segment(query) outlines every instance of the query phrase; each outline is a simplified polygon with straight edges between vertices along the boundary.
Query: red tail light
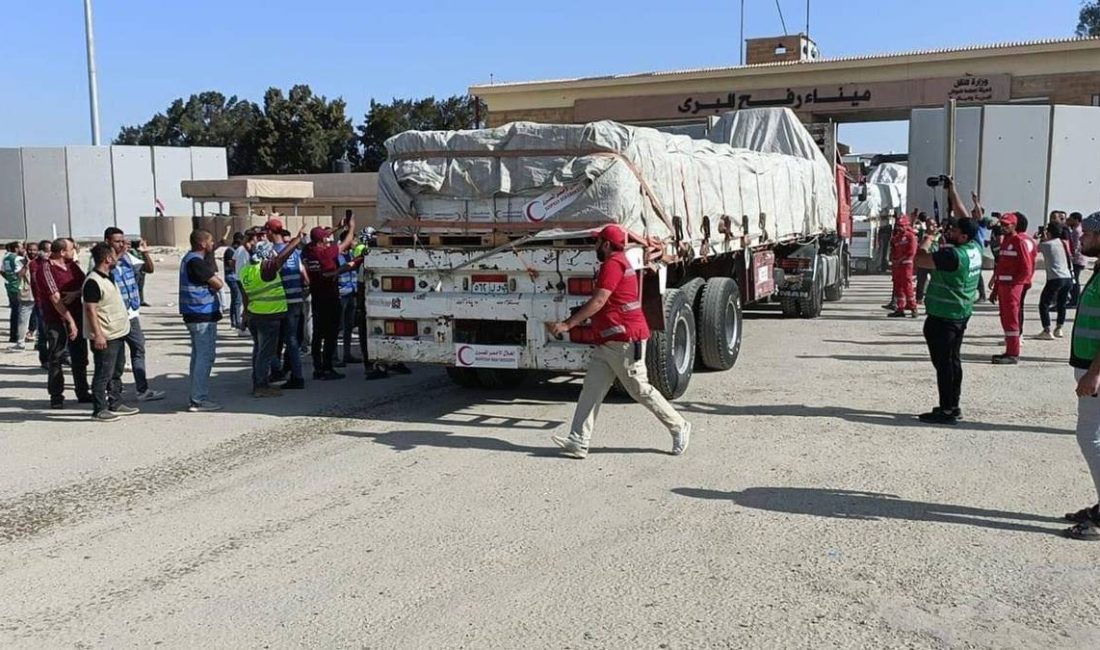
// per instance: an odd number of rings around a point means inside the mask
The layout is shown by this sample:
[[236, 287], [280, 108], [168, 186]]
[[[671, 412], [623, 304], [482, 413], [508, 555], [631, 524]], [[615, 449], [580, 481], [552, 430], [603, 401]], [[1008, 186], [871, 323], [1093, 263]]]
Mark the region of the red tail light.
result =
[[406, 276], [383, 276], [381, 279], [381, 288], [383, 292], [411, 292], [415, 291], [415, 278]]
[[807, 258], [793, 258], [781, 258], [777, 263], [778, 266], [785, 271], [795, 273], [805, 271], [810, 268], [811, 260]]
[[594, 291], [594, 280], [590, 278], [570, 278], [567, 282], [568, 293], [572, 295], [592, 295]]
[[384, 333], [388, 336], [399, 336], [406, 337], [417, 336], [417, 321], [396, 319], [384, 320]]

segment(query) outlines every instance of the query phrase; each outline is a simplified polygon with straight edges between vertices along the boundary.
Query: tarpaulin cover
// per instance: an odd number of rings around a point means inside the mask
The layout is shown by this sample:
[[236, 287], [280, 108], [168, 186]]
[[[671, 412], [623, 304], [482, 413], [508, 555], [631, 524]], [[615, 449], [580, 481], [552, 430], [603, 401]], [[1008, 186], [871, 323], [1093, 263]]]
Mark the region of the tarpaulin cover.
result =
[[[756, 109], [742, 113], [769, 113], [768, 119], [735, 120], [721, 139], [751, 142], [768, 153], [607, 121], [578, 125], [548, 125], [518, 122], [491, 129], [464, 131], [408, 131], [386, 140], [389, 159], [379, 171], [378, 217], [385, 223], [453, 222], [457, 226], [487, 230], [505, 224], [535, 229], [586, 223], [616, 222], [636, 232], [663, 237], [671, 235], [668, 223], [681, 218], [685, 239], [701, 240], [703, 217], [710, 218], [712, 238], [718, 238], [717, 219], [729, 215], [735, 235], [751, 234], [774, 240], [835, 230], [837, 207], [833, 173], [795, 116], [788, 109]], [[763, 124], [772, 135], [751, 139], [740, 132], [745, 129], [761, 129]]]
[[883, 163], [873, 169], [866, 182], [867, 197], [864, 201], [857, 200], [853, 201], [852, 216], [857, 221], [864, 221], [870, 218], [889, 216], [906, 212], [907, 183], [908, 167], [902, 164], [892, 163]]

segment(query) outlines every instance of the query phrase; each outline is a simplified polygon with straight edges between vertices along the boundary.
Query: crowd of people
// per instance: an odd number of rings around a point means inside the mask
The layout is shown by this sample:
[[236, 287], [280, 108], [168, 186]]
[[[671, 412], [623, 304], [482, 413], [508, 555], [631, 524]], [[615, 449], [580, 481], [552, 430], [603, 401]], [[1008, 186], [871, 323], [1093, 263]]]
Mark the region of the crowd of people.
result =
[[[196, 230], [190, 235], [190, 249], [180, 260], [178, 306], [190, 339], [189, 394], [187, 409], [193, 412], [218, 411], [222, 406], [210, 398], [209, 378], [216, 361], [217, 324], [227, 311], [232, 330], [252, 339], [252, 395], [258, 398], [279, 396], [283, 390], [305, 389], [302, 355], [312, 355], [313, 380], [328, 381], [346, 378], [339, 369], [362, 363], [368, 381], [410, 372], [403, 364], [371, 363], [367, 354], [362, 261], [374, 239], [372, 228], [356, 233], [350, 212], [336, 230], [320, 227], [304, 232], [291, 236], [277, 217], [219, 243], [208, 231]], [[0, 266], [11, 306], [10, 351], [36, 350], [41, 368], [46, 372], [50, 409], [65, 409], [65, 367], [69, 366], [76, 402], [90, 405], [93, 420], [112, 421], [139, 410], [123, 403], [122, 379], [127, 367], [132, 371], [136, 402], [163, 400], [166, 392], [150, 387], [146, 365], [145, 339], [141, 324], [145, 277], [157, 268], [145, 240], [128, 240], [122, 230], [111, 226], [91, 249], [88, 268], [79, 265], [79, 247], [73, 239], [8, 244]], [[223, 271], [219, 272], [215, 249], [224, 243]], [[89, 362], [92, 366], [92, 380], [87, 379]]]

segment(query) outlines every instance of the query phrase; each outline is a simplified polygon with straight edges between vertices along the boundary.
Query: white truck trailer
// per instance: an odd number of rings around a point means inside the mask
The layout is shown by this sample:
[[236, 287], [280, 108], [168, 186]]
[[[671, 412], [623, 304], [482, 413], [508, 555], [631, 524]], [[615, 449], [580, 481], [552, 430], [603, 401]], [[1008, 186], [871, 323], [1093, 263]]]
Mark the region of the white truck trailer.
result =
[[844, 181], [843, 169], [827, 162], [797, 118], [788, 109], [761, 109], [724, 115], [708, 141], [605, 121], [582, 125], [509, 124], [498, 128], [455, 132], [405, 132], [386, 141], [389, 158], [380, 171], [378, 215], [382, 222], [380, 245], [369, 253], [365, 269], [368, 351], [375, 361], [439, 363], [459, 385], [493, 387], [513, 385], [528, 371], [573, 372], [586, 368], [592, 346], [550, 338], [544, 324], [565, 319], [591, 296], [597, 263], [593, 245], [596, 232], [610, 222], [664, 243], [657, 256], [635, 247], [627, 252], [642, 280], [644, 308], [654, 331], [646, 356], [651, 382], [668, 398], [684, 394], [696, 365], [723, 371], [734, 365], [741, 346], [743, 305], [778, 298], [786, 315], [816, 318], [825, 299], [840, 299], [847, 279], [847, 196], [838, 204], [836, 183]]

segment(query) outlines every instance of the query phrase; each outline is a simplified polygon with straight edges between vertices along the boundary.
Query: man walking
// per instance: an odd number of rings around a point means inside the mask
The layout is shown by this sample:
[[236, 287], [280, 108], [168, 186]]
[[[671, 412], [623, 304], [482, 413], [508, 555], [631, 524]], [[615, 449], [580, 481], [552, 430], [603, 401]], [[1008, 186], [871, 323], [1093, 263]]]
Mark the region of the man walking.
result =
[[224, 285], [222, 280], [217, 276], [214, 255], [214, 239], [210, 232], [200, 229], [192, 232], [190, 236], [191, 251], [182, 257], [179, 274], [179, 309], [189, 333], [191, 345], [189, 412], [205, 412], [221, 410], [221, 405], [209, 399], [209, 380], [216, 353], [217, 323], [222, 317], [218, 293]]
[[113, 244], [108, 242], [96, 243], [91, 252], [94, 267], [85, 280], [82, 291], [84, 333], [92, 344], [94, 365], [92, 388], [93, 406], [92, 419], [101, 422], [117, 421], [121, 416], [135, 414], [139, 410], [121, 403], [122, 379], [125, 366], [125, 343], [132, 321], [128, 315], [128, 308], [118, 287], [112, 271], [117, 262]]
[[62, 361], [67, 351], [78, 403], [91, 403], [92, 399], [87, 379], [88, 347], [82, 333], [83, 309], [81, 295], [85, 275], [75, 260], [76, 248], [72, 241], [66, 238], [57, 238], [51, 245], [50, 258], [38, 266], [34, 284], [34, 293], [39, 310], [43, 317], [46, 342], [46, 358], [48, 377], [48, 387], [51, 408], [59, 409], [64, 407], [64, 379]]
[[1000, 365], [1016, 365], [1021, 352], [1021, 333], [1020, 314], [1024, 287], [1029, 284], [1033, 269], [1031, 262], [1031, 256], [1017, 232], [1018, 218], [1015, 213], [1001, 214], [1000, 225], [1003, 233], [999, 253], [990, 287], [996, 292], [1000, 316], [1005, 338], [1005, 353], [992, 356], [992, 363]]
[[919, 245], [906, 215], [902, 215], [898, 219], [894, 236], [891, 242], [890, 253], [895, 311], [887, 316], [894, 318], [905, 317], [908, 309], [912, 318], [917, 318], [917, 306], [914, 281], [914, 259]]
[[1082, 252], [1081, 240], [1083, 235], [1081, 224], [1083, 215], [1079, 212], [1073, 212], [1068, 217], [1066, 222], [1069, 236], [1070, 251], [1072, 259], [1072, 269], [1073, 285], [1068, 306], [1072, 308], [1076, 307], [1081, 288], [1079, 280], [1081, 272], [1086, 268], [1087, 258]]
[[[608, 225], [599, 232], [596, 253], [601, 263], [593, 296], [564, 322], [554, 323], [550, 328], [551, 334], [557, 337], [569, 332], [591, 318], [591, 324], [582, 338], [597, 343], [584, 382], [568, 437], [552, 437], [553, 441], [563, 449], [566, 456], [582, 459], [587, 456], [597, 411], [616, 378], [635, 400], [650, 410], [669, 430], [673, 436], [672, 455], [681, 455], [688, 446], [692, 427], [648, 382], [645, 360], [645, 348], [650, 332], [642, 309], [639, 277], [624, 253], [628, 238], [627, 231], [616, 225]], [[631, 240], [645, 243], [635, 235]]]
[[[130, 364], [134, 377], [137, 402], [142, 402], [159, 400], [165, 398], [165, 392], [150, 389], [147, 377], [145, 345], [145, 337], [140, 323], [141, 293], [138, 286], [137, 275], [129, 254], [130, 244], [122, 230], [116, 227], [108, 227], [104, 233], [104, 240], [111, 248], [114, 260], [111, 272], [114, 283], [121, 295], [130, 321], [130, 326], [125, 337], [125, 345], [130, 354]], [[154, 273], [153, 261], [142, 239], [140, 252], [146, 272]]]
[[354, 244], [354, 218], [350, 217], [343, 240], [338, 245], [328, 242], [329, 232], [324, 227], [314, 227], [310, 233], [310, 243], [306, 248], [303, 256], [311, 281], [313, 324], [312, 352], [314, 368], [313, 375], [314, 379], [324, 380], [343, 379], [344, 375], [335, 371], [334, 362], [342, 318], [342, 307], [339, 288], [340, 256]]
[[268, 240], [256, 242], [249, 264], [240, 270], [245, 312], [243, 317], [252, 335], [253, 343], [252, 364], [253, 397], [276, 397], [281, 395], [281, 391], [271, 386], [272, 369], [276, 362], [279, 333], [286, 316], [287, 304], [284, 286], [281, 279], [281, 270], [302, 237], [300, 232], [281, 253], [276, 254], [274, 247]]
[[4, 279], [10, 310], [9, 343], [16, 344], [21, 343], [18, 332], [22, 315], [19, 295], [21, 286], [20, 272], [25, 264], [25, 254], [22, 242], [14, 241], [6, 244], [4, 257], [0, 263], [0, 275]]
[[[1100, 394], [1100, 274], [1095, 271], [1081, 292], [1072, 334], [1070, 364], [1074, 369], [1076, 382], [1077, 410], [1076, 436], [1092, 478], [1098, 499], [1100, 499]], [[1063, 534], [1073, 539], [1100, 541], [1100, 505], [1092, 505], [1079, 511], [1066, 514], [1066, 518], [1076, 523]], [[1080, 242], [1082, 255], [1093, 257], [1100, 255], [1100, 211], [1079, 222], [1082, 232]]]
[[[1063, 228], [1061, 224], [1053, 222], [1044, 231], [1044, 238], [1040, 246], [1046, 272], [1046, 281], [1039, 300], [1039, 312], [1043, 329], [1037, 338], [1041, 340], [1052, 340], [1063, 337], [1062, 329], [1066, 319], [1067, 305], [1073, 284], [1068, 241], [1062, 238]], [[1057, 315], [1056, 327], [1052, 333], [1049, 310], [1052, 306], [1056, 307]]]
[[[276, 378], [281, 378], [289, 372], [291, 378], [283, 385], [283, 389], [305, 389], [304, 376], [301, 357], [301, 341], [304, 293], [309, 282], [309, 276], [303, 265], [300, 253], [295, 245], [282, 268], [281, 277], [287, 301], [287, 312], [281, 326], [280, 343], [284, 350], [282, 368], [276, 374]], [[266, 222], [264, 229], [268, 239], [274, 246], [275, 252], [280, 253], [288, 246], [289, 232], [285, 230], [281, 220], [273, 218]]]
[[233, 235], [232, 244], [226, 248], [223, 254], [223, 264], [225, 280], [229, 286], [231, 294], [230, 313], [230, 319], [231, 327], [237, 330], [241, 330], [242, 300], [242, 289], [239, 281], [238, 270], [236, 265], [237, 253], [244, 245], [244, 234], [239, 232]]
[[927, 269], [932, 273], [926, 299], [927, 316], [923, 331], [933, 365], [936, 371], [939, 405], [918, 418], [925, 423], [954, 425], [961, 416], [960, 402], [963, 373], [961, 358], [961, 346], [977, 297], [981, 274], [982, 253], [977, 241], [977, 223], [968, 216], [952, 180], [945, 184], [951, 196], [952, 209], [961, 217], [950, 225], [945, 235], [946, 242], [950, 244], [932, 253], [933, 237], [930, 233], [922, 242], [916, 257], [916, 267]]

